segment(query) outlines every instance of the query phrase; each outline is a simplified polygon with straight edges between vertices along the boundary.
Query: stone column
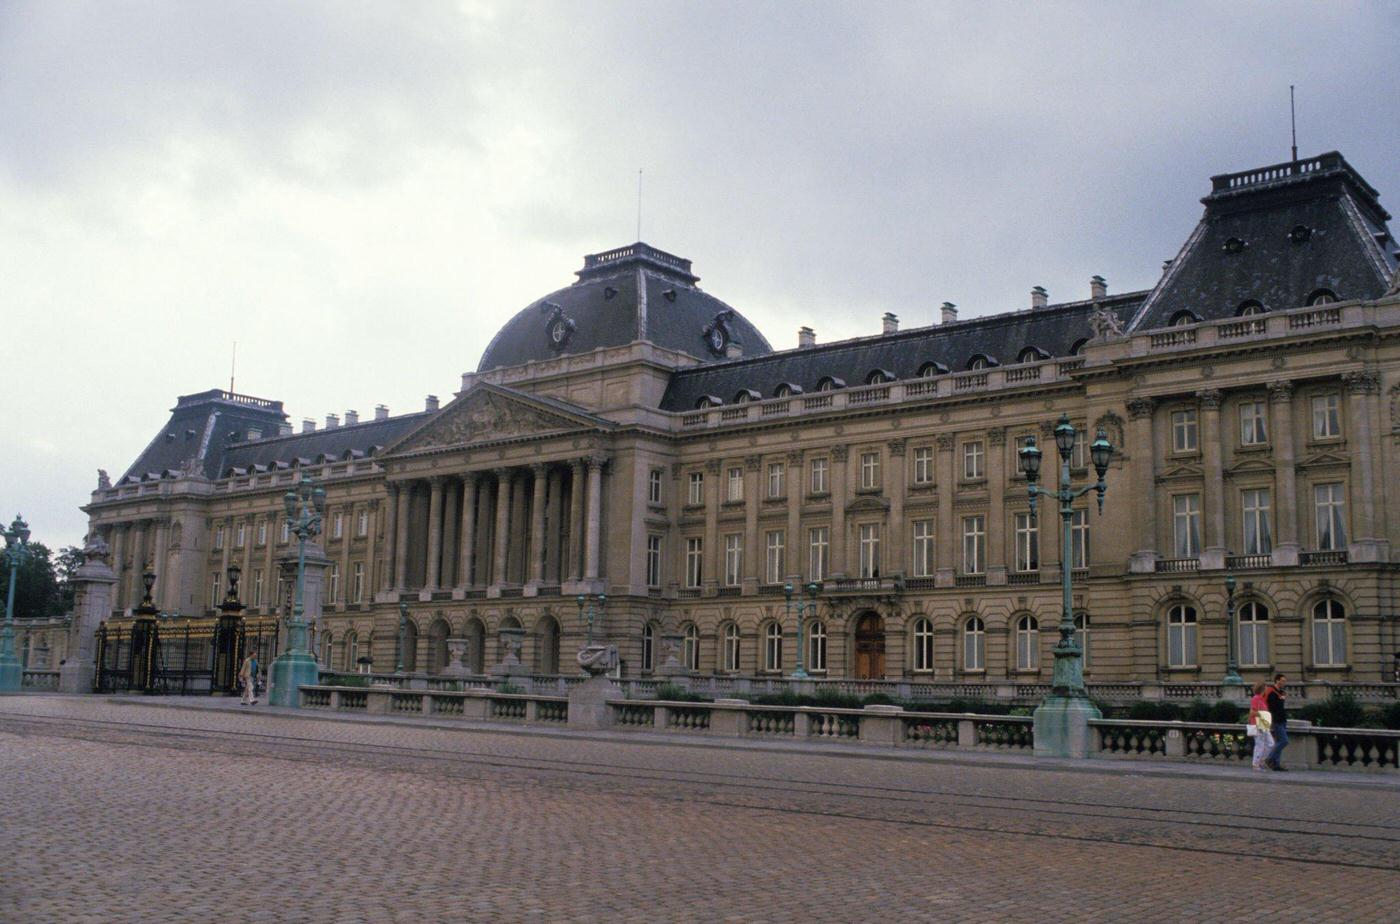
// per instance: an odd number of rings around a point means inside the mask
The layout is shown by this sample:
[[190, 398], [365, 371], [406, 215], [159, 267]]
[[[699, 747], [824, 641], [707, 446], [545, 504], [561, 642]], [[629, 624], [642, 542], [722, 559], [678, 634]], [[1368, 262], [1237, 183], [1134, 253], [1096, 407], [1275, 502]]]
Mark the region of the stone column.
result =
[[565, 579], [561, 558], [563, 534], [564, 536], [562, 498], [563, 476], [562, 471], [556, 467], [550, 467], [547, 477], [547, 490], [548, 494], [545, 554], [546, 555], [545, 578], [547, 582], [558, 584]]
[[528, 567], [527, 562], [528, 529], [527, 516], [527, 490], [524, 469], [517, 469], [512, 483], [510, 517], [511, 531], [507, 553], [507, 578], [509, 583], [523, 585], [526, 579]]
[[498, 595], [501, 586], [507, 583], [507, 556], [509, 545], [509, 516], [513, 470], [506, 468], [500, 468], [493, 470], [498, 482], [497, 487], [494, 560], [493, 565], [492, 584]]
[[718, 514], [721, 501], [721, 476], [722, 464], [720, 459], [709, 459], [705, 465], [705, 529], [702, 568], [702, 584], [706, 594], [712, 594], [719, 584], [720, 565], [720, 554], [718, 536]]
[[[1153, 426], [1155, 405], [1154, 399], [1147, 397], [1137, 397], [1126, 402], [1131, 422], [1131, 452], [1134, 456], [1132, 495], [1132, 519], [1136, 526], [1135, 549], [1130, 558], [1129, 567], [1131, 573], [1153, 573], [1159, 556], [1156, 547], [1156, 495], [1155, 472], [1157, 453]], [[1053, 446], [1042, 451], [1053, 451]]]
[[475, 584], [472, 572], [476, 547], [476, 510], [478, 477], [477, 473], [468, 473], [462, 476], [461, 537], [456, 588], [463, 591]]
[[425, 584], [421, 592], [422, 599], [430, 599], [432, 593], [439, 589], [441, 570], [442, 544], [442, 522], [444, 478], [440, 476], [432, 476], [429, 480], [430, 492], [429, 515], [427, 542], [427, 560], [425, 574]]
[[741, 579], [745, 593], [755, 592], [760, 579], [760, 571], [766, 553], [759, 538], [758, 519], [761, 492], [760, 475], [762, 456], [751, 455], [744, 458], [745, 545], [741, 570]]
[[458, 479], [449, 475], [444, 484], [442, 528], [443, 532], [441, 564], [439, 579], [440, 590], [456, 586], [454, 571], [457, 563], [457, 541], [459, 523], [458, 502]]
[[1354, 561], [1375, 562], [1388, 560], [1388, 541], [1377, 527], [1378, 493], [1373, 452], [1373, 429], [1376, 419], [1373, 409], [1379, 387], [1379, 378], [1374, 371], [1364, 370], [1343, 375], [1349, 396], [1350, 429], [1356, 445], [1353, 466], [1352, 494], [1354, 511], [1352, 521], [1354, 535], [1349, 544], [1349, 560]]
[[1290, 380], [1279, 380], [1269, 383], [1272, 434], [1275, 468], [1275, 494], [1274, 503], [1277, 534], [1271, 557], [1271, 563], [1276, 566], [1298, 565], [1300, 545], [1298, 529], [1293, 410], [1291, 402], [1294, 386]]
[[351, 572], [351, 554], [357, 530], [353, 504], [346, 504], [345, 508], [346, 528], [342, 539], [340, 561], [338, 566], [339, 578], [336, 598], [325, 601], [329, 604], [340, 606], [348, 604], [351, 598], [351, 586], [353, 579]]
[[1204, 518], [1204, 546], [1200, 559], [1200, 570], [1224, 569], [1227, 552], [1224, 511], [1222, 454], [1220, 424], [1220, 408], [1222, 393], [1214, 388], [1197, 392], [1201, 410], [1201, 441], [1203, 465], [1203, 490], [1202, 503]]
[[582, 459], [570, 460], [570, 524], [566, 573], [568, 582], [578, 582], [580, 575], [579, 569], [582, 556], [584, 484], [583, 474], [585, 465]]
[[[803, 465], [804, 458], [802, 450], [788, 451], [786, 458], [787, 472], [786, 482], [787, 502], [787, 520], [786, 577], [795, 577], [800, 574], [807, 574], [810, 564], [806, 557], [809, 553], [802, 541], [800, 525], [800, 515], [802, 498], [805, 492]], [[802, 581], [794, 581], [795, 585], [800, 585]]]
[[70, 629], [65, 660], [60, 669], [59, 690], [65, 693], [93, 693], [96, 663], [95, 636], [98, 625], [109, 617], [113, 608], [112, 593], [118, 581], [108, 562], [109, 549], [103, 540], [95, 538], [84, 548], [85, 562], [75, 573], [73, 584], [75, 590], [72, 625]]
[[546, 465], [536, 463], [531, 466], [532, 478], [532, 502], [530, 520], [530, 565], [527, 589], [527, 593], [537, 593], [544, 580], [544, 568], [546, 553], [545, 528], [545, 515], [547, 476]]
[[596, 581], [599, 577], [600, 551], [601, 536], [602, 470], [607, 461], [607, 455], [596, 454], [589, 457], [588, 462], [587, 535], [585, 570], [585, 581]]
[[411, 482], [406, 482], [400, 485], [397, 501], [394, 568], [394, 590], [398, 593], [405, 592], [407, 581], [409, 511], [409, 507], [413, 488]]
[[1006, 427], [992, 427], [987, 430], [986, 474], [989, 499], [986, 534], [987, 538], [987, 584], [992, 585], [1003, 585], [1007, 583], [1007, 527], [1005, 509], [1005, 449]]
[[[126, 576], [127, 596], [132, 606], [140, 605], [144, 595], [142, 575], [148, 562], [146, 544], [148, 520], [142, 519], [134, 522], [130, 551], [132, 562], [132, 567]], [[227, 571], [228, 548], [229, 542], [226, 542], [224, 559], [225, 565], [223, 571]], [[160, 601], [155, 602], [159, 607]], [[232, 537], [226, 537], [231, 541]]]
[[936, 587], [952, 587], [955, 583], [959, 550], [956, 535], [957, 518], [954, 511], [954, 478], [953, 455], [955, 440], [954, 434], [937, 434], [936, 439], [937, 455], [936, 459], [937, 523], [937, 533], [935, 583]]
[[906, 469], [905, 464], [907, 440], [901, 438], [888, 441], [889, 460], [888, 467], [889, 535], [886, 542], [886, 552], [883, 556], [881, 574], [887, 576], [904, 575], [908, 570], [906, 550], [908, 538], [904, 512]]
[[154, 588], [157, 604], [163, 606], [168, 610], [178, 610], [177, 601], [171, 589], [175, 584], [175, 575], [170, 573], [168, 557], [169, 517], [160, 517], [155, 520], [155, 534], [152, 552], [152, 557], [157, 577], [157, 581]]
[[830, 454], [832, 464], [831, 479], [832, 524], [829, 549], [832, 578], [844, 578], [848, 573], [845, 508], [849, 489], [848, 478], [848, 462], [849, 448], [845, 444], [833, 445]]
[[396, 567], [398, 552], [398, 519], [400, 486], [396, 483], [391, 482], [386, 485], [387, 496], [385, 534], [386, 551], [384, 567], [381, 576], [381, 590], [389, 590], [397, 588]]
[[111, 527], [112, 540], [110, 545], [111, 561], [111, 567], [114, 573], [115, 581], [111, 589], [111, 606], [113, 610], [119, 610], [125, 607], [126, 601], [123, 578], [124, 570], [124, 557], [126, 553], [126, 539], [129, 528], [128, 524], [117, 524]]

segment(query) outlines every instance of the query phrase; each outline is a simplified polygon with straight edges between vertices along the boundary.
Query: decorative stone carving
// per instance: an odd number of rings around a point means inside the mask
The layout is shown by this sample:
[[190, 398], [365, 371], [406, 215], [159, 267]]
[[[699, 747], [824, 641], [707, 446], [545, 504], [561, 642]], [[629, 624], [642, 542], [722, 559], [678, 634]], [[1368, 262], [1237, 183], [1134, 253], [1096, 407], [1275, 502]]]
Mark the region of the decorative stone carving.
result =
[[1289, 380], [1279, 380], [1268, 383], [1268, 392], [1271, 400], [1286, 402], [1291, 400], [1295, 387], [1293, 382]]
[[1130, 418], [1136, 420], [1151, 417], [1155, 404], [1154, 399], [1149, 397], [1137, 397], [1129, 400], [1126, 405]]
[[576, 322], [566, 314], [562, 306], [545, 300], [540, 306], [541, 312], [549, 312], [545, 324], [545, 330], [548, 344], [551, 349], [557, 352], [563, 352], [577, 327]]
[[1093, 335], [1091, 339], [1098, 340], [1124, 337], [1125, 333], [1122, 323], [1114, 312], [1102, 305], [1096, 305], [1089, 318], [1089, 324]]
[[1384, 296], [1385, 297], [1400, 295], [1400, 269], [1397, 269]]
[[1197, 392], [1196, 395], [1203, 409], [1218, 409], [1223, 399], [1223, 393], [1217, 389], [1204, 389]]
[[450, 656], [449, 664], [443, 669], [443, 674], [449, 676], [465, 676], [470, 673], [465, 664], [470, 642], [468, 638], [450, 637], [445, 640]]
[[849, 454], [849, 447], [844, 444], [836, 444], [831, 449], [831, 457], [833, 461], [842, 462], [847, 461]]
[[580, 667], [592, 677], [602, 676], [616, 669], [619, 663], [617, 646], [612, 645], [587, 645], [577, 653], [577, 661]]
[[1390, 402], [1390, 416], [1392, 431], [1400, 432], [1400, 382], [1390, 388], [1389, 392]]
[[759, 472], [762, 462], [762, 455], [749, 455], [744, 458], [744, 466], [747, 472]]
[[104, 564], [110, 564], [111, 552], [107, 543], [98, 533], [92, 533], [88, 538], [82, 551], [84, 562], [98, 562]]
[[98, 489], [101, 490], [110, 489], [112, 486], [109, 476], [106, 470], [100, 468], [97, 470], [98, 474]]
[[989, 445], [993, 447], [999, 447], [1005, 445], [1006, 427], [993, 427], [986, 430]]
[[788, 451], [786, 455], [786, 459], [789, 466], [801, 466], [805, 455], [801, 449]]
[[891, 457], [900, 458], [904, 457], [906, 452], [907, 442], [905, 438], [890, 440], [888, 443], [888, 447]]
[[725, 309], [715, 314], [711, 322], [702, 329], [701, 336], [709, 352], [718, 357], [724, 356], [730, 343], [738, 343], [738, 338], [734, 335], [733, 323], [734, 313], [732, 309]]
[[718, 475], [720, 471], [722, 463], [720, 459], [712, 458], [705, 461], [705, 471], [709, 474], [714, 475]]
[[1342, 379], [1351, 394], [1376, 394], [1379, 389], [1379, 376], [1373, 370], [1363, 370], [1343, 374]]
[[953, 450], [955, 440], [953, 434], [937, 434], [935, 440], [938, 450], [946, 452]]
[[1107, 411], [1094, 421], [1094, 430], [1103, 429], [1114, 447], [1120, 452], [1125, 445], [1124, 420], [1112, 411]]
[[439, 417], [403, 444], [402, 450], [410, 450], [463, 445], [477, 439], [492, 439], [552, 432], [576, 428], [574, 421], [489, 393], [478, 393], [457, 406], [444, 410]]

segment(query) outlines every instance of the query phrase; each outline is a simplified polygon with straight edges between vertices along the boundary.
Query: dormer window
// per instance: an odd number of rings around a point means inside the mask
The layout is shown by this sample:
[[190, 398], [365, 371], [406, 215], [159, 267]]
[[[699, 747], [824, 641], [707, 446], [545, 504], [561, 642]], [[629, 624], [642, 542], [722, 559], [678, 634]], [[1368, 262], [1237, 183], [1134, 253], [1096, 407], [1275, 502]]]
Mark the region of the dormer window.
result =
[[818, 382], [816, 392], [828, 392], [845, 387], [845, 383], [841, 378], [830, 376], [825, 376]]
[[967, 367], [968, 371], [984, 370], [998, 364], [995, 359], [985, 354], [978, 353], [974, 355], [968, 362]]
[[886, 370], [877, 368], [873, 370], [866, 376], [866, 385], [874, 385], [894, 381], [896, 377], [890, 372]]
[[751, 389], [741, 389], [735, 396], [733, 400], [733, 404], [743, 404], [752, 401], [758, 401], [763, 399], [760, 393]]
[[1241, 317], [1250, 317], [1265, 314], [1267, 309], [1259, 302], [1255, 300], [1249, 300], [1242, 303], [1236, 311], [1236, 316]]
[[779, 384], [774, 391], [774, 397], [780, 398], [784, 398], [802, 394], [803, 390], [800, 386], [794, 383], [785, 382]]
[[1068, 353], [1073, 356], [1082, 355], [1084, 348], [1087, 343], [1087, 338], [1081, 338], [1073, 343]]
[[723, 403], [722, 399], [717, 396], [711, 395], [702, 395], [697, 401], [695, 405], [697, 409], [703, 410], [715, 407], [721, 406]]
[[1190, 310], [1183, 309], [1175, 313], [1170, 319], [1169, 326], [1174, 327], [1180, 327], [1189, 326], [1197, 323], [1201, 320], [1200, 317]]
[[923, 364], [918, 371], [919, 378], [931, 378], [940, 375], [946, 374], [950, 371], [945, 364], [935, 361], [930, 361]]
[[1237, 254], [1242, 252], [1246, 247], [1246, 242], [1238, 237], [1231, 237], [1225, 241], [1222, 248], [1225, 253], [1232, 254]]
[[1033, 346], [1028, 346], [1018, 354], [1017, 363], [1027, 363], [1040, 361], [1048, 358], [1049, 354], [1037, 347]]
[[1306, 306], [1318, 306], [1332, 304], [1339, 300], [1337, 294], [1331, 290], [1323, 288], [1316, 290], [1309, 295], [1306, 302]]

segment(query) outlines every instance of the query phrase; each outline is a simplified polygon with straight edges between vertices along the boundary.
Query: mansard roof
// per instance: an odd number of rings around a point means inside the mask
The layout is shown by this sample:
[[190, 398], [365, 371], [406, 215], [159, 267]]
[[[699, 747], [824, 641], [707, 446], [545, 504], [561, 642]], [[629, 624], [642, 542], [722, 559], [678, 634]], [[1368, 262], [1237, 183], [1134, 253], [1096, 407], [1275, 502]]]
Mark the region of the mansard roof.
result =
[[425, 411], [281, 437], [243, 442], [227, 446], [219, 476], [235, 468], [251, 470], [258, 466], [270, 468], [296, 465], [299, 461], [308, 460], [312, 463], [374, 456], [434, 414]]

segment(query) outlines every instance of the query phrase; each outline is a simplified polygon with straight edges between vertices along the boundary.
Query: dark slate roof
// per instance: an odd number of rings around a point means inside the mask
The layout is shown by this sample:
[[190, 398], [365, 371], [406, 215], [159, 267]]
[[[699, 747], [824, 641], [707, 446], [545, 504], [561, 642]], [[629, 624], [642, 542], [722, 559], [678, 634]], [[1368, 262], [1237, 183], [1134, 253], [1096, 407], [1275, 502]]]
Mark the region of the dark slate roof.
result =
[[220, 475], [227, 475], [233, 468], [248, 470], [256, 466], [271, 468], [278, 465], [294, 466], [299, 458], [315, 463], [325, 458], [336, 461], [351, 458], [365, 458], [374, 456], [430, 417], [436, 412], [425, 411], [415, 413], [271, 439], [264, 439], [230, 445], [225, 450]]
[[1146, 293], [1138, 292], [1017, 312], [1001, 314], [770, 354], [765, 356], [679, 370], [674, 373], [660, 407], [666, 411], [682, 411], [694, 408], [702, 397], [712, 394], [729, 404], [742, 389], [753, 389], [768, 399], [782, 383], [791, 383], [810, 393], [824, 377], [838, 378], [849, 387], [864, 385], [871, 371], [885, 370], [898, 379], [914, 378], [928, 361], [940, 362], [952, 372], [964, 371], [975, 356], [983, 355], [1002, 365], [1014, 364], [1022, 350], [1032, 346], [1051, 356], [1071, 356], [1076, 345], [1092, 336], [1088, 318], [1097, 304], [1107, 307], [1125, 324]]
[[1202, 220], [1131, 323], [1134, 329], [1165, 327], [1182, 311], [1191, 311], [1202, 321], [1233, 317], [1244, 303], [1255, 300], [1271, 311], [1305, 306], [1311, 294], [1325, 288], [1341, 299], [1372, 298], [1382, 295], [1397, 267], [1386, 223], [1390, 217], [1380, 205], [1376, 192], [1336, 151], [1310, 159], [1214, 177]]
[[[641, 339], [688, 354], [706, 363], [718, 358], [705, 347], [704, 332], [721, 312], [729, 312], [727, 334], [748, 355], [771, 353], [771, 346], [757, 329], [730, 306], [696, 287], [690, 261], [640, 243], [588, 256], [575, 284], [546, 295], [515, 315], [500, 329], [483, 353], [478, 372], [585, 352], [601, 347], [622, 345]], [[555, 350], [548, 334], [556, 306], [575, 326], [563, 349]], [[646, 281], [639, 299], [638, 274]]]

